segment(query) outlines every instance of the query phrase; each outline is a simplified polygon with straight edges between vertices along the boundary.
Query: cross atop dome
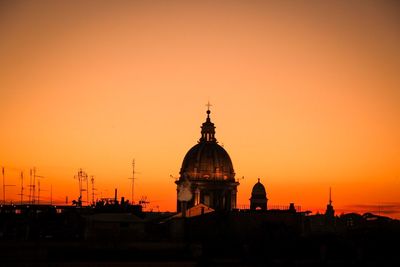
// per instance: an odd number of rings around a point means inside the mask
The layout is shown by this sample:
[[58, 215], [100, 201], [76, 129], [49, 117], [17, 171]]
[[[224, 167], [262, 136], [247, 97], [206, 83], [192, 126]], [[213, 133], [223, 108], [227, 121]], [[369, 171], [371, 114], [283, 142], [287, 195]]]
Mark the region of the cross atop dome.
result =
[[207, 110], [207, 115], [206, 122], [203, 123], [201, 127], [201, 137], [199, 141], [200, 142], [217, 142], [216, 138], [215, 137], [215, 128], [214, 123], [211, 122], [210, 116], [211, 110], [210, 112], [210, 107], [212, 106], [208, 100], [208, 103], [206, 104]]
[[209, 100], [207, 104], [206, 103], [207, 110], [207, 114], [210, 114], [211, 113], [210, 108], [212, 106]]

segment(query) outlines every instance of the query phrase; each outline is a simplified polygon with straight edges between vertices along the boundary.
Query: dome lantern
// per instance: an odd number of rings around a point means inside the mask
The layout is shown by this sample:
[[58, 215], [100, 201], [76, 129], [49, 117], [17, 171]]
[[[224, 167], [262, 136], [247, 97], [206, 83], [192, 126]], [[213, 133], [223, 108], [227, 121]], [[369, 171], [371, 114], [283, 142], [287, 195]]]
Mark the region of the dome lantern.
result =
[[211, 122], [210, 115], [211, 112], [209, 108], [210, 108], [211, 104], [208, 102], [207, 106], [208, 108], [206, 114], [207, 112], [207, 115], [206, 122], [203, 123], [201, 127], [201, 137], [199, 141], [200, 142], [217, 142], [216, 138], [215, 137], [215, 128], [214, 123]]

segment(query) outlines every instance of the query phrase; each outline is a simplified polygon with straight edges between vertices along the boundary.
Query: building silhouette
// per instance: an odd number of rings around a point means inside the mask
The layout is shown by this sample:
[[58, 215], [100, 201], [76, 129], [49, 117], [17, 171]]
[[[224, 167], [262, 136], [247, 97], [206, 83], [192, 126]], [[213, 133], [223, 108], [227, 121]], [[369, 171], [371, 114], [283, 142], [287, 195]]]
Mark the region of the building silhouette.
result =
[[267, 203], [268, 201], [266, 191], [264, 185], [261, 183], [259, 178], [258, 181], [253, 187], [250, 200], [250, 209], [253, 210], [267, 210]]
[[[219, 211], [223, 210], [228, 211], [236, 208], [237, 187], [239, 184], [235, 179], [235, 174], [231, 158], [225, 149], [219, 145], [215, 136], [215, 127], [210, 118], [210, 111], [208, 107], [206, 120], [201, 127], [201, 136], [197, 144], [189, 150], [183, 160], [180, 172], [180, 178], [176, 181], [177, 187], [177, 211], [179, 212], [184, 208], [190, 208], [201, 203], [215, 210]], [[183, 200], [181, 196], [184, 191], [189, 191], [192, 196]]]

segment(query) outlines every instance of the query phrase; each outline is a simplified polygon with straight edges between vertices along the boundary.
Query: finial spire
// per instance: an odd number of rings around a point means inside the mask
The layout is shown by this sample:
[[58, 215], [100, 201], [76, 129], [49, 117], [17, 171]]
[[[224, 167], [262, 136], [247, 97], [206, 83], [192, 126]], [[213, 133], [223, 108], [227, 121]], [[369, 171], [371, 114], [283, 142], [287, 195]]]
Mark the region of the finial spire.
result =
[[331, 187], [329, 187], [329, 205], [333, 204], [332, 203], [331, 194]]
[[211, 113], [210, 108], [212, 106], [209, 100], [206, 105], [207, 109], [206, 114], [207, 112], [207, 119], [209, 119], [209, 114]]
[[208, 103], [206, 104], [207, 110], [207, 115], [206, 122], [203, 123], [201, 127], [202, 131], [201, 132], [201, 137], [199, 141], [202, 142], [216, 142], [215, 133], [215, 127], [210, 118], [210, 112], [211, 114], [210, 107], [212, 106], [208, 100]]
[[206, 105], [207, 107], [207, 111], [210, 111], [210, 107], [212, 106], [209, 100]]

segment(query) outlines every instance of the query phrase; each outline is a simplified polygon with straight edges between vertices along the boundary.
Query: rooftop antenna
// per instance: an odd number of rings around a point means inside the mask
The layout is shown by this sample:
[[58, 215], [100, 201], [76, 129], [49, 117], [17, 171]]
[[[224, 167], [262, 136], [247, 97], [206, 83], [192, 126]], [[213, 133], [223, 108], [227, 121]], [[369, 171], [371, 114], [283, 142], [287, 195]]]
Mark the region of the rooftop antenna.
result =
[[135, 174], [139, 173], [137, 172], [135, 172], [135, 159], [133, 159], [132, 164], [132, 177], [128, 178], [128, 179], [132, 180], [131, 187], [131, 200], [133, 205], [135, 203], [134, 198], [134, 180], [138, 178], [135, 178]]
[[86, 180], [86, 196], [87, 196], [86, 200], [86, 204], [89, 205], [89, 180], [87, 175]]
[[94, 206], [95, 202], [95, 191], [98, 190], [94, 187], [95, 181], [93, 174], [91, 177], [91, 183], [92, 189], [91, 187], [92, 191], [92, 203]]
[[[83, 182], [84, 182], [88, 180], [88, 176], [81, 168], [78, 172], [78, 174], [74, 176], [75, 177], [73, 178], [78, 180], [79, 188], [79, 197], [78, 201], [81, 201], [82, 199], [82, 192], [87, 191], [87, 188], [86, 191], [83, 187]], [[87, 196], [87, 201], [88, 199], [88, 194]], [[88, 187], [88, 184], [87, 185]]]
[[52, 183], [50, 186], [50, 205], [53, 205], [53, 201], [51, 200], [53, 200], [52, 197]]
[[23, 190], [24, 192], [23, 182], [24, 176], [23, 178], [23, 173], [21, 170], [20, 177], [21, 181], [21, 185], [20, 189], [21, 187], [20, 191], [21, 189], [19, 196], [20, 194], [20, 203], [22, 206], [23, 202]]
[[34, 167], [32, 171], [33, 184], [31, 185], [32, 189], [32, 194], [31, 201], [32, 199], [32, 204], [35, 204], [35, 200], [36, 184], [36, 168]]
[[147, 196], [142, 196], [140, 200], [139, 201], [139, 205], [140, 205], [145, 208], [147, 207], [147, 204], [151, 203], [147, 200]]
[[6, 187], [11, 186], [16, 186], [14, 185], [7, 185], [5, 181], [5, 171], [4, 167], [2, 167], [2, 171], [3, 185], [3, 203], [5, 206], [6, 202]]
[[5, 191], [6, 186], [5, 185], [5, 171], [3, 166], [2, 168], [2, 175], [3, 181], [2, 179], [3, 183], [3, 205], [5, 205], [5, 200], [6, 196]]
[[[46, 178], [43, 176], [36, 175], [36, 167], [34, 167], [33, 170], [31, 168], [31, 175], [33, 178], [33, 184], [30, 185], [31, 189], [32, 189], [32, 193], [31, 198], [32, 204], [35, 204], [36, 200], [36, 178]], [[39, 179], [38, 182], [39, 184]]]
[[[40, 180], [38, 179], [42, 178], [46, 178], [43, 176], [36, 175], [36, 168], [34, 168], [34, 173], [33, 171], [34, 176], [34, 180], [36, 180], [37, 177], [38, 189], [37, 204], [39, 204], [40, 200], [40, 190], [41, 192], [40, 185]], [[34, 201], [36, 200], [34, 197]], [[44, 191], [43, 189], [42, 191]]]
[[38, 190], [37, 203], [39, 206], [40, 202], [40, 192], [43, 191], [47, 191], [49, 190], [45, 190], [41, 189], [40, 182], [40, 180], [38, 180]]
[[30, 169], [30, 181], [28, 186], [29, 188], [28, 203], [31, 204], [32, 196], [32, 191], [33, 187], [32, 182], [32, 169]]
[[40, 180], [38, 180], [38, 192], [37, 203], [39, 206], [40, 202], [40, 194], [41, 190], [40, 189]]

